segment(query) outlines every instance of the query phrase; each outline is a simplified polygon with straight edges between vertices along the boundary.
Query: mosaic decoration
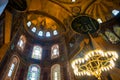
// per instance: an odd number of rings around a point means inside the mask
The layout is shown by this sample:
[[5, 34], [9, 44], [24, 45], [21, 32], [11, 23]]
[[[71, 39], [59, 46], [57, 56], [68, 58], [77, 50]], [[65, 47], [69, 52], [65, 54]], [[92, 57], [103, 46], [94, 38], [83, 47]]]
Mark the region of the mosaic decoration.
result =
[[93, 33], [97, 31], [99, 28], [99, 23], [94, 19], [90, 17], [86, 16], [81, 16], [74, 18], [71, 24], [71, 27], [75, 32], [85, 34], [89, 33]]

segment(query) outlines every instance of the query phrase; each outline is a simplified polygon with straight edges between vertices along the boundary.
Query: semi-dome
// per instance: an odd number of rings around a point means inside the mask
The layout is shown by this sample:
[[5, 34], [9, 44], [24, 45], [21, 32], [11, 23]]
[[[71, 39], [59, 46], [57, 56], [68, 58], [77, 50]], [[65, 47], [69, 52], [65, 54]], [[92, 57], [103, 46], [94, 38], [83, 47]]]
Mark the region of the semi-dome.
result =
[[26, 15], [25, 19], [24, 23], [25, 21], [24, 26], [25, 26], [27, 31], [31, 34], [37, 36], [35, 37], [44, 38], [42, 37], [47, 38], [55, 37], [61, 34], [63, 33], [61, 32], [65, 32], [65, 29], [59, 21], [53, 17], [48, 15], [47, 13], [45, 16], [45, 14], [38, 12], [36, 14], [36, 11], [32, 11], [34, 12], [30, 12]]

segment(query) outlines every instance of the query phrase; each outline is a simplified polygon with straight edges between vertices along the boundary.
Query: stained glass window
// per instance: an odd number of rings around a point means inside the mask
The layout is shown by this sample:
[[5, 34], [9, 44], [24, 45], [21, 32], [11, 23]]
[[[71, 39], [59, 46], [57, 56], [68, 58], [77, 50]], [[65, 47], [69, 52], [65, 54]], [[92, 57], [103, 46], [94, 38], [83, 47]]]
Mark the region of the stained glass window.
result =
[[29, 66], [29, 68], [27, 76], [27, 80], [40, 80], [40, 69], [39, 65], [33, 64]]
[[113, 29], [116, 34], [116, 35], [120, 37], [120, 27], [119, 26], [115, 26]]
[[42, 47], [37, 45], [36, 45], [33, 47], [32, 58], [37, 59], [39, 59], [39, 61], [42, 57]]
[[24, 35], [21, 35], [19, 40], [17, 44], [18, 48], [18, 49], [23, 50], [25, 46], [26, 40], [26, 39]]
[[51, 59], [56, 58], [59, 56], [59, 48], [58, 44], [56, 44], [52, 46], [51, 49]]
[[13, 56], [11, 59], [11, 61], [6, 72], [8, 74], [5, 74], [5, 76], [3, 80], [14, 80], [14, 78], [16, 74], [19, 64], [19, 62], [20, 62], [18, 57], [17, 56]]
[[51, 69], [51, 80], [61, 80], [61, 79], [60, 66], [59, 64], [56, 64], [52, 66]]
[[115, 44], [119, 42], [120, 40], [119, 39], [116, 35], [109, 31], [106, 31], [105, 34], [111, 43]]

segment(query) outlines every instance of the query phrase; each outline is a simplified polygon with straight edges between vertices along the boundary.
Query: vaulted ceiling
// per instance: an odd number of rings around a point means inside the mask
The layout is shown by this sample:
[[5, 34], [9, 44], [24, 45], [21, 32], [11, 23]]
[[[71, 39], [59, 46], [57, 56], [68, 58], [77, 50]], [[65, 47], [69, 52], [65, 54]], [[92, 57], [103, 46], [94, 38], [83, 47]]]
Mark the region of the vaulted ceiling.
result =
[[[115, 16], [112, 13], [112, 9], [113, 11], [115, 9], [119, 11], [120, 9], [120, 0], [73, 0], [76, 2], [72, 2], [72, 0], [16, 0], [9, 0], [9, 1], [6, 8], [5, 8], [3, 13], [0, 16], [0, 47], [2, 46], [1, 50], [0, 51], [7, 47], [5, 46], [7, 45], [3, 46], [2, 45], [9, 43], [12, 39], [19, 28], [20, 25], [21, 27], [21, 23], [24, 16], [23, 16], [26, 12], [36, 10], [34, 11], [39, 11], [46, 14], [47, 15], [49, 15], [54, 18], [61, 22], [65, 27], [67, 29], [69, 29], [71, 25], [72, 20], [76, 17], [82, 15], [86, 15], [93, 18], [97, 20], [99, 18], [104, 22], [100, 24], [101, 28], [101, 30], [107, 30], [103, 27], [111, 28], [111, 24], [112, 25], [117, 21], [114, 21]], [[72, 36], [74, 35], [71, 31], [68, 35], [72, 37], [73, 38], [68, 38], [68, 41], [72, 43], [76, 42], [75, 44], [79, 45], [74, 48], [76, 49], [73, 48], [75, 46], [73, 45], [72, 45], [73, 47], [71, 47], [70, 50], [69, 52], [72, 52], [71, 49], [74, 51], [74, 50], [78, 49], [76, 47], [81, 46], [79, 47], [86, 45], [83, 43], [79, 44], [77, 43], [83, 39], [81, 38], [77, 39], [78, 35]], [[96, 41], [102, 46], [106, 45], [111, 47], [106, 47], [105, 48], [110, 50], [111, 49], [118, 50], [114, 48], [119, 48], [119, 45], [113, 45], [111, 46], [111, 44], [107, 43], [100, 37], [95, 37]], [[79, 53], [75, 55], [79, 55], [76, 57], [82, 56]], [[116, 75], [112, 75], [112, 77], [116, 79], [114, 80], [117, 80], [116, 77], [113, 77]], [[90, 42], [87, 40], [83, 40], [87, 43]], [[74, 55], [70, 55], [70, 57], [76, 56]], [[117, 69], [113, 72], [115, 73], [117, 70]], [[111, 21], [113, 18], [113, 23]], [[0, 3], [0, 7], [1, 9], [1, 5]], [[106, 27], [106, 23], [108, 23], [107, 25]], [[101, 45], [102, 44], [100, 43], [105, 44], [103, 45]], [[54, 24], [54, 21], [50, 21], [53, 22]], [[4, 1], [2, 0], [0, 0], [0, 1]], [[112, 73], [112, 72], [113, 71], [109, 72]]]
[[[0, 8], [4, 9], [4, 11], [0, 17], [0, 27], [1, 25], [0, 32], [0, 42], [1, 46], [5, 43], [9, 43], [12, 38], [14, 34], [18, 29], [18, 26], [22, 24], [19, 23], [21, 23], [22, 15], [23, 14], [28, 11], [32, 11], [34, 10], [46, 13], [51, 16], [55, 17], [57, 19], [62, 23], [64, 24], [67, 29], [69, 25], [70, 26], [71, 26], [71, 22], [74, 17], [81, 15], [86, 15], [95, 19], [101, 18], [100, 19], [104, 22], [106, 22], [115, 17], [112, 12], [112, 10], [120, 10], [120, 1], [118, 0], [87, 0], [89, 1], [83, 0], [16, 0], [10, 0], [8, 3], [6, 8], [5, 9], [0, 6]], [[0, 5], [2, 5], [5, 3], [1, 3]], [[103, 25], [104, 23], [100, 24]], [[1, 0], [2, 2], [4, 1], [2, 0]], [[7, 2], [7, 0], [6, 0], [6, 4]], [[8, 33], [9, 31], [9, 35]]]
[[[77, 16], [84, 15], [86, 15], [95, 19], [101, 18], [102, 22], [107, 22], [113, 18], [115, 17], [112, 12], [114, 9], [119, 11], [120, 9], [120, 1], [118, 0], [87, 0], [89, 1], [83, 0], [16, 0], [9, 0], [9, 3], [7, 0], [6, 0], [7, 7], [5, 9], [1, 6], [5, 4], [5, 1], [1, 0], [3, 2], [0, 4], [0, 8], [1, 8], [5, 11], [1, 14], [0, 19], [0, 46], [1, 46], [6, 43], [10, 42], [12, 38], [13, 37], [15, 32], [19, 29], [18, 28], [19, 25], [20, 27], [23, 16], [22, 16], [25, 12], [29, 11], [33, 11], [33, 10], [42, 12], [54, 17], [55, 18], [59, 20], [59, 21], [65, 25], [66, 29], [68, 28], [68, 30], [70, 25], [71, 27], [71, 23], [73, 19]], [[103, 23], [102, 23], [103, 27], [108, 27], [103, 25], [105, 24]], [[8, 2], [8, 5], [7, 3]]]

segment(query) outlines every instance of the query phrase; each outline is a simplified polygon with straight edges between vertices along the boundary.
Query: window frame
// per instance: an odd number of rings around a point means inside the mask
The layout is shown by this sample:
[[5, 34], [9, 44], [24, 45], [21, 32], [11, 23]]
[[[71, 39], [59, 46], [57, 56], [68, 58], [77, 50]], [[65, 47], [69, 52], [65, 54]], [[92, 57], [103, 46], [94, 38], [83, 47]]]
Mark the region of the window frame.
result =
[[[61, 68], [60, 65], [61, 64], [54, 64], [51, 68], [51, 80], [61, 80], [61, 69], [59, 68]], [[55, 73], [57, 72], [57, 79]]]
[[[43, 49], [42, 46], [38, 45], [34, 45], [33, 48], [31, 57], [32, 59], [41, 60], [42, 58]], [[38, 48], [42, 51], [38, 51], [41, 53], [39, 53], [40, 55], [40, 59], [39, 57], [35, 58], [36, 55], [34, 50], [35, 48], [36, 47], [40, 47]]]
[[[26, 43], [26, 39], [25, 35], [21, 35], [17, 43], [17, 48], [22, 51], [24, 50]], [[19, 45], [21, 45], [20, 41], [24, 42], [22, 44], [22, 46]]]
[[[58, 44], [54, 44], [53, 46], [52, 44], [51, 51], [51, 59], [54, 59], [59, 57], [60, 55], [59, 45]], [[54, 47], [58, 47], [56, 49], [58, 50], [56, 54], [54, 54], [54, 50], [53, 49]]]
[[[37, 75], [35, 76], [37, 77], [33, 77], [38, 79], [36, 80], [40, 80], [41, 69], [39, 65], [35, 64], [31, 64], [28, 69], [27, 76], [26, 80], [29, 80], [29, 77]], [[33, 73], [35, 73], [35, 75], [32, 75], [31, 71], [32, 73], [31, 69], [32, 71], [32, 67], [36, 67], [38, 69], [36, 70], [40, 70]], [[38, 75], [38, 73], [39, 73], [39, 74]]]
[[[10, 60], [10, 62], [8, 61], [9, 62], [8, 67], [6, 70], [5, 74], [4, 75], [3, 80], [14, 80], [17, 73], [18, 68], [19, 66], [20, 60], [18, 56], [17, 55], [13, 55]], [[14, 68], [12, 69], [12, 73], [11, 70], [11, 65], [14, 64]], [[9, 75], [9, 74], [11, 71], [10, 77]]]

